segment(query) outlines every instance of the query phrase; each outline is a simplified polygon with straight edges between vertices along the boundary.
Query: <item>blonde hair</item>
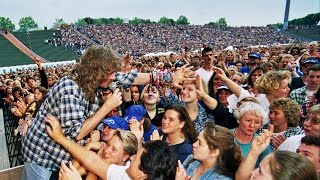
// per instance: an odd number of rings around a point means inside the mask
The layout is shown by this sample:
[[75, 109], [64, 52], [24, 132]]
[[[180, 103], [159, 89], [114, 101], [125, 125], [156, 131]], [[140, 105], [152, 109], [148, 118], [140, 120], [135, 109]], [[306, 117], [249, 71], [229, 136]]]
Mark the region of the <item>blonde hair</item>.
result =
[[135, 135], [130, 131], [120, 130], [116, 130], [113, 136], [117, 136], [119, 138], [122, 143], [124, 148], [124, 152], [128, 155], [131, 156], [137, 153], [138, 143], [138, 141]]
[[300, 119], [300, 107], [298, 103], [291, 99], [287, 98], [280, 98], [278, 99], [274, 99], [276, 100], [272, 101], [269, 108], [271, 109], [275, 108], [279, 108], [280, 109], [284, 112], [285, 118], [289, 127], [297, 127], [298, 124]]
[[115, 52], [110, 48], [112, 47], [104, 46], [93, 45], [88, 48], [80, 59], [80, 63], [76, 65], [75, 69], [76, 73], [74, 79], [78, 85], [82, 88], [85, 94], [89, 101], [94, 101], [96, 88], [104, 81], [113, 73], [121, 70], [123, 65], [123, 60], [117, 56]]
[[276, 71], [270, 71], [258, 78], [254, 84], [254, 87], [261, 93], [263, 93], [269, 95], [273, 93], [275, 91], [279, 89], [283, 80], [288, 80], [289, 84], [291, 81], [291, 77], [290, 72], [286, 70], [285, 71], [281, 71], [280, 70]]

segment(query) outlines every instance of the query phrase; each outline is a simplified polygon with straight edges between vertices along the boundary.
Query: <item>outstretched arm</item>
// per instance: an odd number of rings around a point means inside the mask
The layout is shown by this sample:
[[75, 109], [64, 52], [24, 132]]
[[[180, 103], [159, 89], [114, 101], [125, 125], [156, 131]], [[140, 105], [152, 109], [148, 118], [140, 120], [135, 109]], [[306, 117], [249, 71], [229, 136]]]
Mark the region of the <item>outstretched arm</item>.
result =
[[107, 171], [110, 166], [111, 165], [107, 163], [102, 160], [98, 155], [91, 151], [86, 149], [78, 144], [66, 138], [63, 133], [61, 129], [61, 125], [60, 125], [58, 120], [53, 116], [51, 115], [47, 115], [45, 119], [46, 123], [49, 123], [46, 127], [47, 132], [50, 137], [59, 144], [63, 146], [70, 154], [82, 164], [86, 167], [86, 169], [102, 178], [102, 179], [106, 179], [106, 177]]
[[251, 175], [251, 171], [254, 170], [255, 165], [258, 158], [261, 153], [269, 146], [272, 133], [274, 128], [273, 125], [269, 125], [269, 130], [266, 130], [257, 137], [256, 136], [252, 142], [251, 148], [247, 156], [241, 163], [236, 173], [236, 179], [247, 180], [249, 180]]
[[225, 72], [220, 68], [216, 67], [213, 67], [213, 69], [217, 74], [221, 80], [222, 80], [232, 93], [233, 93], [238, 97], [240, 97], [241, 93], [241, 91], [242, 87], [234, 82], [226, 76]]

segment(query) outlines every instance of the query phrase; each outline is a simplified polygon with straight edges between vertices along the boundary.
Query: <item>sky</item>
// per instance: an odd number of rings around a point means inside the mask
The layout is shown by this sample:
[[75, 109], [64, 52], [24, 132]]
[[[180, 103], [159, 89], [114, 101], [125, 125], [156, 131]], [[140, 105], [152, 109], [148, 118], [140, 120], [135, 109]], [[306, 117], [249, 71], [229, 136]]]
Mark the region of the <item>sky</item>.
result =
[[[74, 23], [77, 19], [86, 17], [97, 18], [106, 17], [104, 18], [117, 17], [131, 19], [135, 17], [157, 21], [164, 16], [175, 20], [181, 15], [186, 16], [191, 24], [197, 24], [202, 25], [209, 22], [213, 22], [223, 17], [226, 18], [227, 24], [231, 26], [265, 26], [268, 24], [283, 23], [286, 0], [0, 0], [0, 16], [10, 18], [15, 25], [17, 30], [19, 19], [23, 17], [31, 16], [41, 29], [45, 26], [49, 28], [52, 26], [56, 19], [61, 18], [68, 23]], [[289, 20], [306, 16], [307, 14], [320, 12], [320, 0], [291, 0]]]

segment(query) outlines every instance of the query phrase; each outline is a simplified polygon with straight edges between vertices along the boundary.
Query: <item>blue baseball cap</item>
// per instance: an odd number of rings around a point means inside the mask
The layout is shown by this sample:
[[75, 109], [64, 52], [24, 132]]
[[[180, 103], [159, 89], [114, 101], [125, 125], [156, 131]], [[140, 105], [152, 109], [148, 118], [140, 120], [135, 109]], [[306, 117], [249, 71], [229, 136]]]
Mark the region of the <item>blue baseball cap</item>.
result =
[[134, 118], [138, 121], [141, 121], [144, 116], [146, 116], [146, 112], [147, 113], [145, 108], [141, 105], [133, 105], [129, 107], [125, 110], [125, 114], [124, 119], [128, 122], [133, 118]]
[[261, 57], [260, 53], [256, 52], [252, 52], [248, 54], [248, 57], [251, 58], [257, 59], [261, 59]]
[[103, 124], [108, 126], [113, 129], [118, 129], [129, 130], [128, 122], [123, 118], [121, 117], [116, 116], [112, 116], [103, 120], [102, 121]]
[[304, 65], [308, 63], [319, 64], [320, 63], [319, 58], [311, 57], [308, 58], [301, 64]]

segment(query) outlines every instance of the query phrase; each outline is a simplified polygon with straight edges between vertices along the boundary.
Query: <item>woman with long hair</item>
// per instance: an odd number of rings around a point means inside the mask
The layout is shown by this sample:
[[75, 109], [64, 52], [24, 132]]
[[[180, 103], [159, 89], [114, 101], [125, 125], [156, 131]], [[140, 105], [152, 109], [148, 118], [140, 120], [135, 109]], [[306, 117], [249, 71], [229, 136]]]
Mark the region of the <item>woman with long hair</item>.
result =
[[176, 153], [177, 157], [177, 159], [183, 162], [192, 152], [192, 145], [196, 140], [197, 136], [197, 132], [185, 108], [180, 106], [169, 106], [168, 108], [167, 106], [162, 122], [162, 132], [164, 133], [163, 138], [162, 140], [168, 143], [171, 149]]
[[[224, 179], [234, 179], [236, 171], [242, 159], [241, 151], [238, 145], [234, 141], [234, 137], [230, 131], [226, 128], [216, 125], [212, 122], [207, 122], [204, 129], [200, 134], [197, 141], [193, 145], [193, 154], [188, 157], [184, 162], [183, 165], [186, 170], [185, 174], [193, 179], [205, 180]], [[185, 171], [180, 167], [177, 173], [176, 180], [181, 179], [185, 179], [185, 176], [181, 175], [181, 171], [179, 170]]]

